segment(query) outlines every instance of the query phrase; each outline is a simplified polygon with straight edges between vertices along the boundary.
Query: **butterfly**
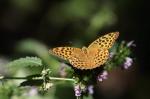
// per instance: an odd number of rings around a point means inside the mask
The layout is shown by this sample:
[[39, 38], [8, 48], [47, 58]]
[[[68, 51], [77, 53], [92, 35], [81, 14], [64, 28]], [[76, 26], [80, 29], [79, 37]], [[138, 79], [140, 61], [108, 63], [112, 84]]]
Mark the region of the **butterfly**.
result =
[[109, 33], [100, 37], [93, 42], [87, 47], [83, 47], [80, 49], [81, 48], [71, 47], [58, 47], [54, 48], [49, 51], [50, 53], [59, 57], [65, 60], [68, 60], [72, 66], [78, 69], [82, 69], [80, 70], [86, 69], [84, 70], [91, 69], [95, 69], [93, 68], [99, 67], [105, 63], [109, 57], [109, 50], [113, 45], [115, 41], [118, 37], [119, 36], [119, 32], [113, 32]]

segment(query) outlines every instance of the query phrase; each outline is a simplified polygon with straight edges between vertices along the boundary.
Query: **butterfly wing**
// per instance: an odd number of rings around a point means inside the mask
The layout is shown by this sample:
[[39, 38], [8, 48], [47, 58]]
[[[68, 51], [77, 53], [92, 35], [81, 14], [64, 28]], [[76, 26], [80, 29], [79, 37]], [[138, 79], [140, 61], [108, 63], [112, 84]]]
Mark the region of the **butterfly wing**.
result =
[[99, 48], [107, 49], [111, 48], [115, 41], [118, 37], [119, 36], [119, 32], [111, 32], [113, 33], [109, 33], [99, 38], [93, 42], [88, 46], [89, 49], [96, 48], [101, 49]]
[[80, 70], [85, 69], [91, 69], [92, 65], [93, 65], [90, 61], [90, 59], [88, 59], [87, 55], [85, 55], [81, 57], [80, 56], [74, 57], [72, 57], [69, 61], [73, 66], [74, 67], [78, 69], [82, 69]]
[[88, 47], [89, 55], [88, 53], [89, 58], [90, 56], [94, 58], [92, 59], [94, 64], [95, 65], [91, 65], [91, 67], [87, 67], [90, 69], [98, 67], [102, 65], [106, 62], [109, 57], [109, 53], [108, 49], [111, 48], [115, 41], [118, 37], [119, 36], [119, 32], [111, 32], [113, 33], [109, 33], [99, 38], [90, 44]]
[[94, 61], [95, 66], [94, 64], [95, 67], [94, 68], [98, 67], [102, 65], [106, 62], [109, 57], [109, 51], [106, 49], [99, 49], [97, 53], [94, 57], [93, 59]]
[[89, 62], [87, 56], [81, 49], [72, 47], [55, 47], [57, 48], [52, 48], [54, 49], [50, 50], [50, 53], [55, 55], [61, 57], [62, 59], [69, 60], [69, 61], [73, 66], [74, 67], [80, 69], [82, 69], [87, 68], [85, 67], [91, 64]]
[[75, 56], [76, 55], [80, 54], [78, 55], [82, 54], [82, 52], [80, 48], [68, 47], [57, 47], [55, 48], [54, 48], [51, 50], [49, 52], [54, 55], [61, 57], [63, 59], [68, 60]]
[[81, 57], [80, 55], [71, 57], [72, 58], [68, 61], [73, 65], [73, 67], [80, 69], [93, 69], [97, 67], [99, 67], [104, 64], [107, 60], [109, 55], [109, 53], [107, 49], [102, 49], [98, 50], [100, 49], [95, 49], [95, 52], [93, 49], [92, 51], [90, 50], [89, 54], [83, 54]]

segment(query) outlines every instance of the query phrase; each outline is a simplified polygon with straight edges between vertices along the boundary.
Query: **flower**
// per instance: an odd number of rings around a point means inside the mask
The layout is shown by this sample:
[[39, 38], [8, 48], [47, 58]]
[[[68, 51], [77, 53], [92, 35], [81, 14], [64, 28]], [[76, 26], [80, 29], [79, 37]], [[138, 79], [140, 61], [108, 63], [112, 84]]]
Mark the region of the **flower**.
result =
[[104, 79], [107, 79], [108, 73], [107, 71], [103, 71], [102, 74], [98, 75], [98, 81], [102, 82]]
[[116, 54], [114, 52], [110, 52], [109, 57], [110, 58], [114, 58], [112, 57]]
[[90, 93], [92, 95], [94, 92], [93, 88], [95, 87], [93, 85], [89, 85], [88, 88], [89, 95]]
[[45, 83], [45, 90], [47, 90], [53, 86], [53, 83], [47, 82], [49, 83]]
[[81, 90], [80, 85], [75, 85], [74, 89], [75, 93], [75, 96], [81, 96]]
[[127, 43], [127, 47], [135, 46], [133, 47], [137, 46], [135, 45], [133, 40]]
[[126, 56], [125, 61], [123, 65], [124, 69], [128, 69], [132, 64], [133, 63], [133, 59], [129, 57], [127, 57]]

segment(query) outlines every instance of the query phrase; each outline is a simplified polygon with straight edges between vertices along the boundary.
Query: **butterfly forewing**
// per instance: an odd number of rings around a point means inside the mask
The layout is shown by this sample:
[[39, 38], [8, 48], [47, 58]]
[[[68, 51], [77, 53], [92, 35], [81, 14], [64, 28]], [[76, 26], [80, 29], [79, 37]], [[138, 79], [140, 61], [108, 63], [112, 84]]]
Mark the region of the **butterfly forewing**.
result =
[[111, 48], [113, 44], [118, 37], [119, 36], [119, 32], [111, 32], [113, 33], [109, 33], [99, 38], [90, 44], [88, 48], [90, 49], [95, 48], [101, 49], [99, 48], [107, 49]]
[[72, 58], [70, 57], [81, 55], [83, 54], [80, 48], [68, 47], [55, 47], [57, 48], [52, 48], [54, 49], [50, 50], [51, 53], [60, 57], [66, 60], [68, 60]]

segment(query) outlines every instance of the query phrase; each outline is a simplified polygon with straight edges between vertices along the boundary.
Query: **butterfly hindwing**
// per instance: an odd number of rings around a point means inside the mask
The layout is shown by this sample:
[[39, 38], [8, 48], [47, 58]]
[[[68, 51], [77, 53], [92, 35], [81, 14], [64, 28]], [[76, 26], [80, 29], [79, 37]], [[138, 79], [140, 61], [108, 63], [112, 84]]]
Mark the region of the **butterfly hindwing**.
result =
[[109, 54], [108, 50], [106, 49], [100, 49], [102, 50], [95, 49], [97, 50], [93, 51], [90, 53], [89, 54], [75, 57], [72, 57], [70, 60], [69, 58], [69, 62], [73, 65], [73, 67], [80, 69], [92, 69], [98, 67], [102, 65], [107, 61]]
[[95, 66], [96, 67], [103, 65], [107, 60], [109, 57], [109, 51], [106, 49], [99, 49], [97, 54], [94, 56], [94, 60]]

